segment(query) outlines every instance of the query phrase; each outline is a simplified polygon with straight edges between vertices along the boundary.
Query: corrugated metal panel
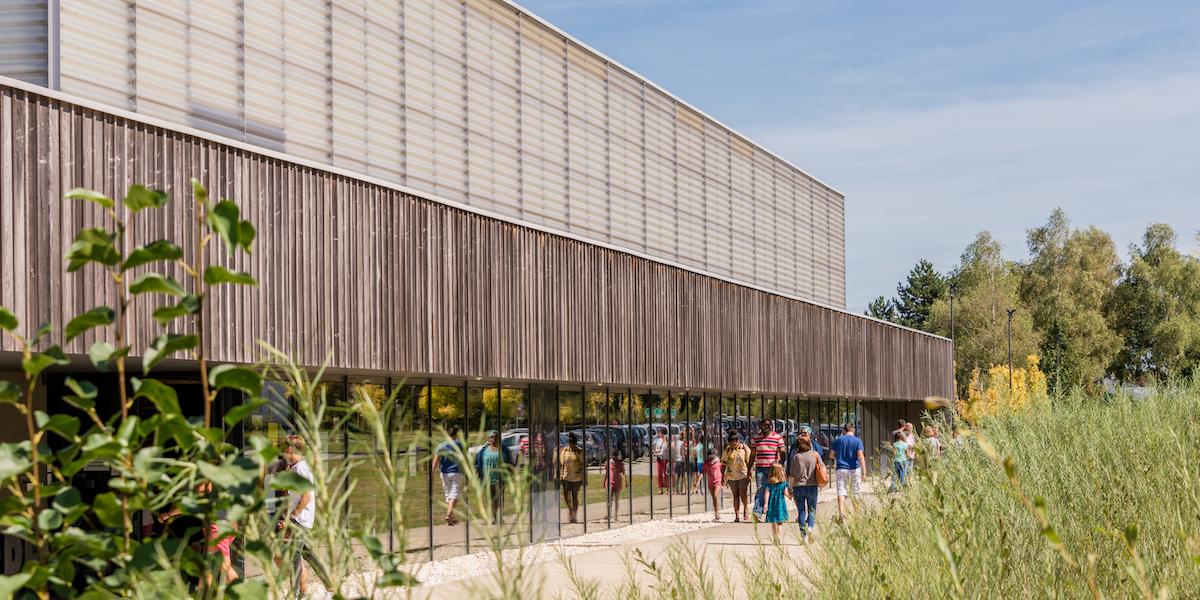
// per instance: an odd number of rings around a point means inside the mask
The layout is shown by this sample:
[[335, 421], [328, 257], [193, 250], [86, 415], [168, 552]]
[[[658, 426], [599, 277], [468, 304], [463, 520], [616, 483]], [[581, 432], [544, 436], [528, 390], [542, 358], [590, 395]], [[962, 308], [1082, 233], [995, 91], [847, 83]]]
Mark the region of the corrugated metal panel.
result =
[[[442, 197], [667, 258], [695, 268], [774, 288], [836, 300], [844, 286], [844, 250], [828, 247], [845, 243], [828, 228], [830, 206], [821, 207], [825, 230], [823, 272], [801, 268], [781, 274], [778, 262], [806, 247], [778, 229], [773, 171], [785, 162], [747, 141], [727, 142], [729, 131], [638, 77], [611, 67], [609, 61], [502, 0], [256, 0], [159, 0], [138, 5], [130, 0], [63, 0], [64, 89], [88, 98], [399, 183]], [[723, 151], [729, 155], [729, 173], [714, 154]], [[819, 202], [835, 202], [832, 196], [819, 195]], [[2, 0], [0, 7], [26, 6]], [[709, 144], [709, 131], [722, 140]]]
[[567, 195], [566, 52], [565, 40], [534, 21], [522, 19], [520, 29], [522, 169], [523, 173], [522, 184], [525, 219], [566, 230], [568, 220]]
[[367, 2], [363, 0], [342, 0], [332, 5], [331, 20], [332, 24], [331, 49], [332, 96], [331, 125], [333, 165], [366, 173], [368, 161], [367, 154], [369, 132], [372, 125], [368, 117], [367, 34]]
[[778, 289], [790, 294], [799, 294], [798, 285], [798, 275], [796, 263], [796, 238], [797, 234], [796, 215], [796, 202], [794, 172], [791, 167], [781, 163], [776, 163], [776, 252], [778, 273], [777, 280]]
[[0, 0], [0, 75], [10, 77], [45, 87], [49, 85], [48, 26], [48, 13], [49, 3], [45, 0]]
[[755, 284], [755, 241], [757, 234], [754, 218], [753, 146], [740, 137], [731, 136], [732, 225], [734, 277]]
[[831, 286], [830, 305], [844, 309], [846, 305], [846, 264], [845, 239], [844, 197], [835, 191], [829, 190], [828, 194], [830, 203], [830, 234], [831, 272], [830, 276]]
[[366, 37], [365, 42], [368, 128], [365, 151], [367, 156], [367, 174], [391, 181], [400, 182], [405, 181], [405, 113], [403, 13], [399, 1], [373, 0], [366, 5]]
[[704, 137], [705, 141], [704, 162], [705, 184], [705, 203], [707, 210], [707, 235], [708, 269], [712, 272], [728, 277], [734, 274], [731, 176], [730, 135], [728, 131], [711, 121], [706, 120]]
[[568, 47], [567, 75], [569, 198], [570, 230], [600, 241], [609, 241], [608, 154], [608, 113], [607, 70], [605, 64], [592, 54], [571, 43]]
[[60, 0], [61, 40], [61, 88], [64, 92], [95, 100], [124, 110], [135, 110], [135, 13], [133, 0]]
[[613, 241], [626, 247], [642, 250], [646, 250], [646, 215], [644, 167], [644, 103], [642, 82], [616, 67], [609, 67], [609, 104], [611, 237]]
[[704, 166], [703, 117], [683, 106], [677, 105], [676, 117], [677, 133], [677, 146], [676, 165], [678, 192], [679, 246], [679, 259], [681, 264], [701, 269], [706, 268], [707, 252], [707, 232], [703, 164]]
[[488, 0], [468, 0], [467, 7], [468, 170], [470, 177], [470, 202], [517, 218], [521, 217], [519, 99], [519, 47], [517, 15]]
[[812, 181], [808, 176], [802, 173], [795, 173], [795, 209], [796, 227], [795, 248], [797, 279], [797, 294], [801, 297], [813, 297], [814, 291], [814, 284], [813, 279], [814, 267], [812, 258], [813, 248], [813, 214]]
[[813, 229], [814, 299], [819, 302], [828, 304], [830, 300], [831, 283], [829, 279], [830, 275], [829, 199], [826, 188], [818, 182], [813, 182]]
[[675, 112], [674, 101], [656, 90], [646, 89], [645, 129], [646, 135], [646, 174], [648, 254], [676, 261], [679, 255], [679, 241], [675, 170]]
[[754, 165], [753, 169], [754, 187], [755, 267], [755, 281], [765, 286], [774, 287], [777, 283], [777, 247], [774, 168], [774, 158], [755, 148]]

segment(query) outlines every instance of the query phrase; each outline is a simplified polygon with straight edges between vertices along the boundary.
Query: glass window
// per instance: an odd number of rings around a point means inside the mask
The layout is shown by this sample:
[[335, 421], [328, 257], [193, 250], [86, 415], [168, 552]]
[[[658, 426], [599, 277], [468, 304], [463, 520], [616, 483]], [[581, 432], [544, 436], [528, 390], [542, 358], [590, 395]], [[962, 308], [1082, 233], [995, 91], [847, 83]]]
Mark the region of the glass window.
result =
[[[654, 508], [656, 487], [655, 478], [658, 467], [653, 454], [656, 433], [652, 432], [651, 424], [653, 404], [653, 397], [647, 393], [633, 393], [629, 395], [632, 418], [635, 424], [635, 428], [643, 440], [644, 450], [644, 457], [635, 462], [631, 471], [631, 500], [632, 522], [637, 523], [648, 521]], [[660, 499], [657, 504], [663, 504]]]
[[[436, 561], [467, 553], [467, 541], [466, 526], [459, 526], [460, 521], [466, 520], [466, 514], [459, 505], [462, 489], [459, 473], [467, 467], [457, 464], [454, 446], [465, 447], [460, 430], [465, 419], [467, 390], [464, 386], [448, 385], [433, 385], [431, 391], [429, 441], [431, 468], [431, 507], [433, 556]], [[454, 432], [453, 440], [448, 434]]]
[[[584, 393], [578, 391], [558, 391], [558, 421], [561, 431], [558, 442], [559, 446], [556, 463], [556, 472], [552, 474], [558, 481], [562, 499], [559, 515], [562, 537], [569, 537], [586, 532], [588, 478], [592, 463], [599, 463], [603, 448], [600, 444], [600, 438], [594, 428], [589, 428], [588, 423], [595, 423], [594, 415], [585, 415]], [[574, 445], [569, 444], [573, 439]]]

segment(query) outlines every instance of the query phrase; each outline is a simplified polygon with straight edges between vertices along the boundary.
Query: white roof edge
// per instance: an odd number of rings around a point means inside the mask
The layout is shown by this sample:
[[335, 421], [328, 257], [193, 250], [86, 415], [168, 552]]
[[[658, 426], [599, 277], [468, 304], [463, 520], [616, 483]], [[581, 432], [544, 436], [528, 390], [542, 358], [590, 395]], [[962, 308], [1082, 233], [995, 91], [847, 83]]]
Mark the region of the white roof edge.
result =
[[532, 18], [542, 25], [601, 58], [610, 64], [616, 66], [638, 78], [658, 91], [666, 95], [690, 109], [753, 144], [757, 148], [761, 149], [773, 157], [791, 167], [845, 199], [845, 194], [786, 159], [719, 120], [670, 92], [634, 70], [615, 60], [571, 35], [515, 2], [511, 0], [494, 0], [509, 5], [519, 12]]
[[419, 190], [336, 166], [279, 152], [209, 132], [132, 112], [0, 75], [0, 85], [21, 90], [132, 121], [169, 130], [271, 158], [369, 183], [442, 204], [467, 212], [615, 251], [718, 280], [816, 306], [837, 312], [948, 341], [943, 337], [815, 301], [684, 265], [665, 259], [644, 254], [634, 249], [619, 246], [573, 233], [559, 230], [441, 197]]

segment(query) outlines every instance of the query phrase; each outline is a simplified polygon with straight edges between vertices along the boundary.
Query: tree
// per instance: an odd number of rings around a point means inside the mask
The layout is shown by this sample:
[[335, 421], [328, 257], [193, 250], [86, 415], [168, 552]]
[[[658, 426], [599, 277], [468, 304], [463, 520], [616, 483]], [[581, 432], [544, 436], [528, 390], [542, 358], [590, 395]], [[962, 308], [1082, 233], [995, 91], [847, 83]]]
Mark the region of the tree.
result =
[[1188, 376], [1195, 372], [1200, 364], [1200, 258], [1182, 254], [1175, 248], [1176, 234], [1167, 224], [1155, 223], [1147, 227], [1141, 246], [1131, 246], [1132, 260], [1114, 291], [1107, 308], [1114, 329], [1123, 338], [1124, 348], [1115, 355], [1111, 365], [1112, 371], [1123, 380], [1140, 380], [1148, 376], [1162, 378], [1174, 375]]
[[[1042, 355], [1052, 358], [1057, 346], [1061, 361], [1062, 382], [1087, 385], [1102, 378], [1122, 345], [1120, 336], [1110, 328], [1104, 308], [1121, 273], [1122, 265], [1110, 235], [1094, 227], [1073, 229], [1065, 211], [1055, 208], [1044, 226], [1026, 231], [1030, 258], [1022, 266], [1020, 293], [1022, 302], [1030, 308]], [[1054, 370], [1054, 364], [1047, 360], [1044, 364], [1053, 382], [1058, 374]]]
[[892, 322], [897, 322], [897, 314], [894, 302], [885, 298], [884, 296], [879, 296], [877, 299], [870, 303], [867, 310], [864, 314], [871, 317], [885, 321]]
[[936, 272], [929, 261], [921, 259], [910, 272], [906, 280], [897, 286], [898, 299], [893, 302], [899, 323], [913, 328], [925, 330], [927, 326], [926, 322], [935, 301], [948, 293], [948, 284], [946, 278]]
[[[973, 370], [977, 368], [986, 372], [992, 365], [1008, 365], [1008, 309], [1015, 309], [1011, 330], [1013, 363], [1024, 362], [1023, 358], [1038, 353], [1037, 338], [1033, 332], [1031, 312], [1021, 303], [1018, 291], [1021, 276], [1017, 266], [1003, 257], [1003, 246], [986, 231], [982, 231], [965, 250], [949, 279], [959, 284], [955, 302], [955, 316], [956, 379], [960, 397], [966, 397]], [[937, 298], [931, 307], [927, 330], [948, 336], [951, 330], [949, 296], [945, 294]]]

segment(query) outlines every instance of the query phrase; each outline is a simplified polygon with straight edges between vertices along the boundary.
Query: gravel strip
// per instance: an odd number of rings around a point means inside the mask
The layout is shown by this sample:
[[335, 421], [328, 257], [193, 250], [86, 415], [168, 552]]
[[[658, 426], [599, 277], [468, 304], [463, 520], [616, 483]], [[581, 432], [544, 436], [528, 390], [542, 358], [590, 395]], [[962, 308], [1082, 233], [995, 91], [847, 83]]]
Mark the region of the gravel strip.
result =
[[[506, 565], [516, 565], [518, 560], [527, 565], [559, 559], [560, 554], [571, 556], [607, 549], [615, 546], [686, 533], [718, 525], [712, 521], [712, 512], [680, 516], [669, 520], [655, 520], [608, 530], [593, 532], [562, 540], [531, 545], [524, 548], [523, 555], [520, 549], [505, 550], [502, 555]], [[416, 577], [424, 587], [470, 578], [486, 576], [496, 571], [497, 561], [494, 552], [482, 551], [446, 559], [411, 565], [404, 568]], [[374, 570], [361, 573], [348, 579], [343, 587], [343, 595], [347, 597], [369, 596], [371, 584], [382, 571]], [[319, 584], [310, 584], [311, 598], [322, 598]], [[376, 596], [382, 598], [401, 597], [399, 591]]]

